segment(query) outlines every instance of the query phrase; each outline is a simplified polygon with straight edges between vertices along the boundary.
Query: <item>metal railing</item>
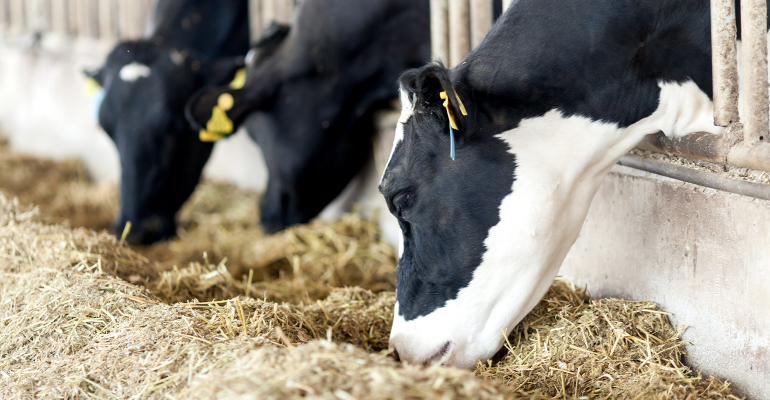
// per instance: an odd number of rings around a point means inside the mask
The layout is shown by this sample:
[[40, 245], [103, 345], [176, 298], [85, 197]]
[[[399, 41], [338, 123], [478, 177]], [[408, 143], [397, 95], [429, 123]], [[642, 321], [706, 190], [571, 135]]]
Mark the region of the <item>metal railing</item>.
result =
[[0, 36], [11, 38], [34, 34], [41, 35], [51, 35], [70, 38], [85, 38], [101, 40], [133, 39], [143, 36], [147, 29], [148, 18], [155, 0], [0, 0]]
[[254, 42], [260, 38], [263, 30], [269, 26], [272, 21], [283, 23], [290, 23], [296, 7], [302, 0], [249, 0], [249, 5], [251, 41]]
[[[33, 35], [53, 35], [65, 38], [85, 38], [110, 41], [140, 38], [147, 33], [151, 12], [157, 0], [0, 0], [0, 37], [12, 38]], [[249, 0], [251, 35], [252, 40], [258, 39], [264, 29], [274, 20], [284, 23], [290, 22], [296, 6], [301, 1], [295, 0]]]
[[[679, 139], [670, 139], [661, 134], [649, 135], [637, 148], [764, 171], [770, 171], [770, 144], [768, 118], [770, 114], [768, 90], [767, 29], [767, 12], [765, 0], [742, 0], [740, 13], [742, 22], [741, 43], [742, 68], [741, 79], [743, 107], [739, 105], [738, 95], [739, 91], [736, 37], [737, 33], [734, 0], [711, 0], [711, 17], [713, 53], [714, 120], [716, 125], [725, 127], [723, 135], [714, 135], [703, 132], [696, 132]], [[479, 44], [491, 25], [492, 17], [492, 0], [431, 0], [431, 44], [434, 59], [440, 59], [450, 67], [459, 64], [475, 46]], [[503, 0], [504, 11], [517, 0]]]

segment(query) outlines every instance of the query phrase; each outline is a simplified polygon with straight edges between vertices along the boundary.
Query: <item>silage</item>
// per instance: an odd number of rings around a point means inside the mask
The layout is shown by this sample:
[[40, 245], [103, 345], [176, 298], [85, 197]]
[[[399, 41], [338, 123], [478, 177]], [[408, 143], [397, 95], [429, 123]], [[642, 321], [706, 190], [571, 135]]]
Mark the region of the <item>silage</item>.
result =
[[[711, 377], [702, 377], [683, 365], [684, 343], [663, 312], [652, 303], [615, 300], [590, 300], [585, 292], [557, 282], [533, 312], [509, 335], [501, 362], [479, 365], [474, 373], [448, 368], [405, 366], [379, 352], [386, 348], [395, 298], [393, 292], [374, 293], [360, 288], [335, 289], [346, 284], [346, 273], [376, 289], [392, 289], [394, 251], [382, 243], [374, 222], [356, 213], [335, 224], [316, 222], [267, 239], [250, 224], [256, 216], [253, 197], [226, 186], [205, 185], [183, 212], [181, 238], [165, 244], [172, 266], [155, 260], [146, 248], [141, 255], [106, 234], [51, 223], [36, 210], [0, 198], [0, 398], [214, 398], [361, 398], [494, 398], [516, 396], [536, 398], [731, 398], [729, 385]], [[229, 254], [241, 265], [230, 267]]]

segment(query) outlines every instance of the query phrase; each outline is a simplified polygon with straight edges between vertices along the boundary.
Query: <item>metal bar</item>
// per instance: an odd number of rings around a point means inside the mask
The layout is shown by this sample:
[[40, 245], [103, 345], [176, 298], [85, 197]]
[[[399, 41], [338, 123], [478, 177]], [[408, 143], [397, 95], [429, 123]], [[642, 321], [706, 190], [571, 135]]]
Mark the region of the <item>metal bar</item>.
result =
[[432, 58], [448, 64], [450, 60], [449, 57], [449, 41], [448, 18], [449, 3], [448, 0], [430, 0], [430, 14], [431, 36], [431, 44]]
[[99, 39], [114, 40], [117, 36], [117, 21], [115, 17], [116, 15], [116, 3], [112, 0], [98, 0], [98, 17]]
[[670, 154], [680, 155], [686, 157], [704, 160], [721, 163], [725, 164], [729, 148], [723, 144], [721, 136], [703, 132], [696, 132], [680, 138], [669, 138], [661, 133], [646, 136], [636, 147], [640, 149]]
[[737, 30], [736, 25], [734, 0], [711, 0], [711, 38], [712, 44], [714, 124], [718, 126], [727, 127], [730, 123], [739, 122], [738, 103], [738, 82], [736, 34]]
[[276, 15], [275, 0], [262, 0], [262, 26], [265, 28], [269, 26], [276, 19]]
[[470, 20], [471, 42], [471, 48], [476, 48], [482, 41], [490, 29], [493, 23], [494, 15], [493, 2], [489, 0], [470, 0]]
[[9, 19], [8, 0], [0, 0], [0, 36], [6, 32], [4, 32], [8, 27], [9, 23]]
[[750, 145], [743, 142], [731, 148], [727, 156], [727, 163], [730, 165], [764, 171], [770, 171], [770, 143], [766, 141]]
[[261, 38], [263, 30], [262, 24], [261, 9], [261, 0], [249, 0], [248, 6], [249, 10], [249, 18], [250, 40], [253, 44]]
[[67, 36], [69, 32], [68, 13], [67, 3], [66, 0], [51, 0], [51, 31], [56, 35], [63, 37]]
[[293, 0], [275, 0], [276, 20], [281, 23], [287, 24], [291, 22], [291, 19], [293, 14], [294, 4]]
[[768, 95], [767, 35], [767, 7], [766, 0], [742, 0], [741, 7], [742, 26], [741, 30], [742, 40], [742, 49], [743, 109], [744, 143], [751, 145], [765, 139], [768, 135], [769, 123], [768, 116], [770, 111]]
[[737, 194], [766, 200], [770, 200], [770, 185], [763, 184], [735, 179], [727, 177], [714, 173], [702, 171], [657, 160], [645, 158], [635, 155], [628, 154], [622, 157], [618, 163], [622, 165], [650, 172], [671, 178], [715, 189]]
[[731, 124], [722, 135], [715, 135], [703, 132], [697, 132], [678, 139], [671, 139], [660, 133], [648, 136], [635, 147], [640, 149], [708, 161], [740, 167], [764, 171], [770, 171], [770, 143], [764, 142], [748, 145], [743, 142], [736, 145], [730, 141], [729, 136], [742, 136], [741, 124]]
[[449, 57], [450, 67], [453, 67], [461, 63], [471, 50], [470, 35], [470, 20], [469, 0], [449, 0], [449, 26], [448, 24], [449, 35], [450, 59]]
[[23, 0], [11, 0], [9, 5], [10, 27], [10, 32], [12, 36], [21, 35], [24, 31], [26, 26], [25, 15], [25, 5]]

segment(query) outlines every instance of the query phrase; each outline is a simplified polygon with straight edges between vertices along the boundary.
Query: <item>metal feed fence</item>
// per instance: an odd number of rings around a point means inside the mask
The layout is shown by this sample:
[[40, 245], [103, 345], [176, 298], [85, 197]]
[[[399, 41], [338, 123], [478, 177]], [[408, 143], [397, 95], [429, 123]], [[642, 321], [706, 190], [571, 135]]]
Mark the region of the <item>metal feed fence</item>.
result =
[[85, 38], [103, 40], [134, 39], [143, 36], [147, 29], [150, 12], [154, 4], [154, 0], [0, 0], [0, 36], [11, 38], [33, 35], [51, 35], [70, 38]]
[[[740, 10], [735, 10], [734, 0], [711, 0], [711, 17], [713, 52], [714, 120], [716, 125], [725, 127], [724, 135], [714, 135], [702, 132], [697, 132], [679, 139], [670, 139], [661, 134], [649, 135], [637, 148], [764, 171], [770, 171], [770, 145], [768, 135], [769, 100], [768, 96], [767, 25], [766, 0], [742, 0]], [[492, 24], [492, 0], [431, 0], [431, 29], [433, 57], [447, 63], [450, 67], [459, 64], [472, 49], [479, 44]], [[740, 12], [742, 23], [741, 42], [743, 101], [741, 119], [738, 112], [738, 75], [736, 39], [736, 12]], [[503, 10], [507, 9], [515, 0], [503, 0]], [[765, 190], [763, 198], [770, 198], [770, 191]], [[621, 163], [630, 164], [631, 158], [627, 157]], [[691, 182], [694, 178], [683, 179]]]
[[[150, 17], [157, 0], [0, 0], [0, 37], [15, 38], [33, 35], [53, 35], [64, 38], [83, 38], [112, 41], [141, 38], [146, 35], [152, 23]], [[251, 35], [252, 40], [258, 39], [262, 31], [274, 20], [284, 23], [290, 22], [296, 6], [301, 2], [297, 0], [249, 0]]]

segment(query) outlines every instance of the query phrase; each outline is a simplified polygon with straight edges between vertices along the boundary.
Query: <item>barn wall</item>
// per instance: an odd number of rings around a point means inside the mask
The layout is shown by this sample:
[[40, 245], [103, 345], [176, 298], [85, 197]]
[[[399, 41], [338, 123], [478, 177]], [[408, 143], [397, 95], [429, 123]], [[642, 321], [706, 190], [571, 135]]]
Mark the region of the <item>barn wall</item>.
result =
[[587, 285], [593, 296], [655, 301], [672, 314], [671, 322], [685, 327], [684, 339], [695, 346], [689, 346], [689, 363], [695, 368], [733, 382], [738, 392], [756, 399], [770, 399], [770, 256], [770, 203], [701, 187], [616, 165], [604, 181], [596, 196], [579, 237], [561, 268], [560, 275], [580, 286]]

